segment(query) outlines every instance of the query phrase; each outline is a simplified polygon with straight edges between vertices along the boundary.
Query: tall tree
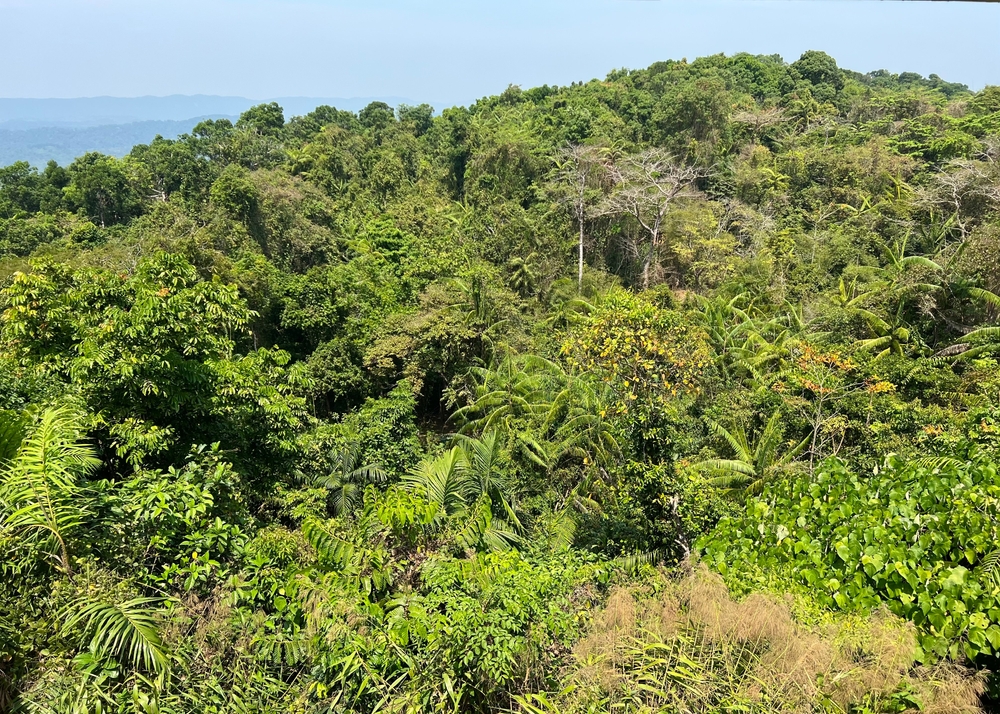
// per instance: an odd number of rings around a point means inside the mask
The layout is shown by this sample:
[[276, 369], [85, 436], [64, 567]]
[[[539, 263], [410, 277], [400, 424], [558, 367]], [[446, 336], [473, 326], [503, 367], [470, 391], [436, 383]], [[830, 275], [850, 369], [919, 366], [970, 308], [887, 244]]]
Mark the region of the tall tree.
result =
[[585, 227], [589, 208], [600, 195], [599, 185], [606, 172], [603, 160], [603, 151], [598, 147], [573, 144], [560, 150], [555, 158], [557, 183], [564, 192], [560, 197], [561, 201], [569, 207], [578, 227], [579, 234], [578, 247], [578, 289], [582, 291], [584, 264]]
[[630, 241], [626, 247], [633, 256], [642, 260], [642, 287], [648, 290], [652, 281], [651, 272], [654, 260], [662, 246], [664, 221], [674, 204], [681, 199], [698, 197], [696, 181], [705, 175], [705, 170], [683, 164], [668, 153], [654, 148], [621, 158], [609, 166], [614, 188], [602, 205], [606, 213], [631, 217], [638, 225], [643, 239]]

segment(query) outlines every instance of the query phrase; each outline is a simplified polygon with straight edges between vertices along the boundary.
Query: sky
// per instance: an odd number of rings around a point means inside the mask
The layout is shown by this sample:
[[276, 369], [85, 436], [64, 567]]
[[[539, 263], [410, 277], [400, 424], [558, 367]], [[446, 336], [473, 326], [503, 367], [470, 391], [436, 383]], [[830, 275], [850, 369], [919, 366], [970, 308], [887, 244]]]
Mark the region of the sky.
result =
[[825, 50], [843, 67], [860, 71], [879, 69], [934, 74], [978, 88], [1000, 82], [1000, 4], [841, 0], [0, 0], [0, 97], [59, 97], [209, 94], [262, 98], [282, 96], [337, 97], [393, 96], [439, 104], [465, 104], [514, 84], [527, 87], [604, 77], [611, 68], [642, 68], [656, 61], [744, 51], [780, 55], [791, 62], [807, 49]]

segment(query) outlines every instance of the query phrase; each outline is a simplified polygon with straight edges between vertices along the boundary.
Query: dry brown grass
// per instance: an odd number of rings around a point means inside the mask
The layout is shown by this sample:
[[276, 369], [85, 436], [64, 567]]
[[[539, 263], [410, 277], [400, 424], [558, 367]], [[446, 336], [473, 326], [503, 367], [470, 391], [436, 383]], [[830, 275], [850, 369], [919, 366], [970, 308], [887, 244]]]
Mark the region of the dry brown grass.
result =
[[747, 711], [770, 712], [845, 712], [862, 705], [875, 713], [899, 691], [911, 692], [928, 713], [969, 714], [982, 711], [979, 702], [984, 680], [955, 665], [922, 668], [914, 666], [915, 634], [912, 625], [882, 611], [870, 617], [837, 617], [835, 624], [808, 628], [795, 621], [789, 601], [760, 593], [735, 602], [720, 578], [704, 569], [697, 569], [684, 579], [666, 584], [654, 597], [624, 589], [614, 591], [592, 621], [587, 636], [574, 647], [575, 666], [567, 675], [567, 692], [557, 701], [525, 701], [525, 711], [549, 711], [698, 712]]

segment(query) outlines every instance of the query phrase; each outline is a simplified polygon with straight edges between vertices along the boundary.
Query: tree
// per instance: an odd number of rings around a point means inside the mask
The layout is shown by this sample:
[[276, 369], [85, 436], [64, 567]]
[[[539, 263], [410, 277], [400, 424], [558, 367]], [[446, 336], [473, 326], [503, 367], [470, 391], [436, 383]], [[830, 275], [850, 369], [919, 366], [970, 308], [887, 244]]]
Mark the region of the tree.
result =
[[903, 356], [907, 348], [917, 344], [917, 337], [911, 329], [902, 321], [901, 308], [887, 320], [868, 310], [860, 310], [859, 312], [869, 328], [875, 335], [870, 338], [861, 340], [854, 344], [857, 350], [877, 352], [875, 359], [879, 360], [892, 354]]
[[58, 379], [74, 391], [98, 417], [109, 445], [121, 458], [140, 459], [178, 447], [186, 451], [190, 444], [222, 441], [227, 448], [240, 444], [241, 456], [251, 464], [266, 451], [270, 460], [289, 447], [290, 431], [303, 415], [304, 401], [293, 394], [304, 387], [303, 366], [287, 366], [291, 356], [279, 350], [258, 350], [244, 356], [236, 356], [237, 340], [244, 339], [251, 314], [235, 286], [201, 279], [194, 267], [179, 255], [161, 254], [140, 263], [134, 276], [97, 271], [65, 271], [49, 265], [29, 274], [18, 273], [1, 296], [6, 307], [0, 320], [0, 340], [27, 373]]
[[436, 521], [439, 528], [450, 526], [457, 544], [464, 548], [482, 548], [495, 551], [507, 550], [518, 541], [517, 530], [520, 526], [512, 503], [513, 493], [512, 486], [503, 469], [504, 456], [494, 432], [479, 440], [466, 437], [449, 451], [434, 459], [426, 459], [404, 477], [403, 482], [406, 488], [425, 499], [437, 509]]
[[707, 459], [694, 464], [694, 468], [719, 474], [713, 481], [718, 485], [728, 489], [741, 490], [753, 495], [760, 494], [773, 479], [795, 472], [798, 468], [795, 459], [802, 454], [810, 443], [809, 435], [795, 445], [792, 441], [783, 451], [781, 442], [783, 431], [781, 424], [783, 416], [780, 411], [774, 411], [753, 444], [742, 423], [731, 430], [713, 421], [708, 421], [709, 429], [726, 442], [735, 455], [732, 459]]
[[[972, 330], [963, 335], [961, 341], [946, 348], [939, 353], [937, 357], [955, 357], [955, 359], [964, 361], [974, 359], [983, 355], [994, 354], [1000, 351], [1000, 325], [987, 325]], [[1000, 310], [1000, 295], [980, 288], [971, 288], [969, 292], [971, 296], [990, 308], [995, 312]]]
[[166, 140], [158, 136], [148, 145], [134, 147], [128, 158], [128, 164], [138, 176], [138, 183], [145, 194], [145, 198], [165, 202], [175, 193], [179, 193], [186, 198], [193, 199], [201, 198], [208, 185], [209, 163], [202, 157], [197, 157], [192, 145], [186, 142]]
[[342, 516], [352, 514], [361, 504], [364, 488], [370, 484], [378, 484], [384, 482], [386, 478], [385, 473], [378, 464], [361, 464], [361, 444], [356, 442], [333, 454], [331, 472], [318, 478], [315, 483], [332, 492], [332, 507], [334, 515]]
[[411, 125], [413, 131], [417, 136], [421, 136], [427, 133], [433, 122], [434, 108], [428, 104], [421, 104], [416, 106], [412, 106], [405, 104], [401, 104], [397, 110], [400, 123]]
[[263, 135], [276, 137], [280, 136], [285, 125], [285, 121], [282, 107], [275, 102], [271, 102], [254, 106], [242, 113], [236, 124], [236, 129], [247, 129]]
[[573, 217], [577, 224], [579, 234], [578, 247], [578, 291], [582, 292], [583, 286], [585, 227], [589, 208], [601, 194], [598, 185], [605, 172], [604, 153], [599, 147], [576, 145], [571, 145], [559, 151], [556, 157], [556, 168], [555, 181], [567, 192], [560, 198], [570, 209]]
[[71, 181], [65, 192], [68, 201], [83, 212], [102, 227], [124, 222], [138, 213], [139, 204], [128, 176], [121, 162], [115, 158], [97, 153], [88, 153], [74, 161], [68, 168]]
[[609, 169], [614, 187], [602, 205], [604, 212], [633, 218], [639, 227], [644, 239], [630, 241], [627, 246], [628, 252], [641, 260], [641, 285], [646, 290], [652, 285], [652, 265], [662, 246], [664, 220], [676, 201], [697, 196], [696, 181], [706, 175], [702, 169], [680, 163], [672, 156], [658, 149], [648, 149], [638, 154], [628, 155], [614, 162]]
[[395, 113], [389, 105], [383, 102], [377, 101], [371, 103], [362, 109], [358, 115], [358, 120], [362, 127], [376, 131], [386, 129], [395, 122]]
[[792, 63], [791, 68], [804, 78], [814, 85], [828, 85], [838, 90], [844, 88], [844, 81], [842, 73], [833, 57], [821, 51], [810, 50], [805, 52], [796, 62]]

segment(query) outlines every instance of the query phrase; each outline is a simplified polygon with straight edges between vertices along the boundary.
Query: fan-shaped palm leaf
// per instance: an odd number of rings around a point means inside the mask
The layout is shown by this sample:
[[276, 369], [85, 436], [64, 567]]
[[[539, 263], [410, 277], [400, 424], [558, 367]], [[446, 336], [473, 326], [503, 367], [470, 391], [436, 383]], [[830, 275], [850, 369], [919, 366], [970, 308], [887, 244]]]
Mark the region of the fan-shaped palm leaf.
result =
[[385, 481], [385, 474], [379, 464], [360, 464], [361, 449], [360, 444], [354, 443], [333, 455], [330, 473], [318, 478], [316, 484], [331, 491], [333, 511], [335, 515], [340, 515], [355, 512], [360, 505], [365, 487], [370, 484], [379, 484]]

